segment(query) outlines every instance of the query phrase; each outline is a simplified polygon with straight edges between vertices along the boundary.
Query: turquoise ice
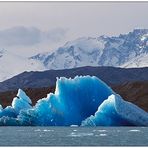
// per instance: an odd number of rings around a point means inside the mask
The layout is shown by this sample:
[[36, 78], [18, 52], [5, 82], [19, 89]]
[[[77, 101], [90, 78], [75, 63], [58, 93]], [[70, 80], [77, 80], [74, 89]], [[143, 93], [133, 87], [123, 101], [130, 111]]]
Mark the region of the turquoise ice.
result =
[[144, 111], [135, 105], [131, 103], [125, 101], [108, 86], [101, 80], [94, 76], [77, 76], [73, 79], [69, 78], [69, 79], [63, 77], [57, 78], [56, 87], [55, 93], [49, 93], [46, 98], [40, 99], [33, 107], [30, 99], [20, 88], [17, 95], [12, 101], [12, 105], [3, 109], [1, 105], [0, 109], [0, 125], [17, 125], [40, 126], [69, 126], [73, 125], [84, 126], [125, 126], [129, 125], [142, 126], [148, 126], [148, 113]]

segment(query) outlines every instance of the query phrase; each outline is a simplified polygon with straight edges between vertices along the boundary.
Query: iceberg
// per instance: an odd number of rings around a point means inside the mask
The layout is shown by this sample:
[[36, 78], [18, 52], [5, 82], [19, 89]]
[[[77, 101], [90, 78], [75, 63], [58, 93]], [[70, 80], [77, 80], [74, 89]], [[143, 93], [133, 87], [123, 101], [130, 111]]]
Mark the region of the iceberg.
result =
[[118, 95], [113, 95], [113, 94], [107, 98], [98, 108], [98, 109], [94, 116], [92, 115], [83, 121], [82, 122], [82, 126], [125, 126], [148, 126], [148, 113], [144, 111], [135, 105], [129, 102], [125, 101]]
[[10, 117], [6, 116], [4, 116], [0, 118], [0, 126], [19, 126], [20, 124], [17, 118]]
[[15, 110], [13, 110], [15, 109], [10, 106], [7, 106], [7, 107], [3, 109], [1, 105], [0, 114], [0, 118], [5, 116], [6, 117], [12, 117], [16, 118], [17, 116], [17, 114]]
[[19, 125], [19, 121], [18, 121], [17, 117], [20, 112], [20, 111], [25, 110], [32, 108], [31, 103], [32, 105], [32, 101], [31, 100], [26, 94], [23, 90], [19, 89], [17, 95], [13, 100], [12, 102], [12, 106], [7, 106], [7, 107], [3, 109], [3, 108], [0, 104], [0, 125], [8, 125], [6, 126], [15, 125]]
[[17, 96], [13, 100], [11, 106], [4, 108], [0, 105], [0, 125], [6, 125], [39, 126], [73, 126], [71, 125], [80, 126], [120, 126], [129, 125], [144, 126], [148, 126], [148, 113], [144, 111], [135, 105], [131, 103], [125, 101], [117, 94], [106, 84], [98, 78], [94, 76], [77, 76], [73, 79], [69, 78], [69, 79], [62, 77], [57, 79], [55, 93], [49, 93], [46, 98], [43, 98], [37, 101], [34, 107], [32, 104], [31, 99], [27, 96], [23, 90], [19, 89]]
[[19, 117], [21, 121], [25, 123], [26, 125], [26, 118], [34, 116], [37, 118], [33, 121], [33, 124], [38, 125], [49, 125], [64, 126], [77, 125], [81, 125], [82, 120], [86, 119], [88, 117], [96, 112], [98, 107], [104, 100], [106, 98], [113, 93], [114, 93], [109, 86], [108, 86], [102, 81], [96, 77], [84, 76], [78, 76], [73, 79], [69, 79], [62, 77], [59, 79], [57, 79], [55, 92], [53, 95], [52, 93], [48, 94], [47, 98], [44, 98], [38, 101], [33, 110], [27, 110], [26, 112], [20, 113]]
[[12, 103], [12, 107], [16, 112], [18, 115], [21, 109], [22, 110], [23, 109], [24, 110], [32, 108], [31, 103], [32, 105], [32, 102], [30, 98], [25, 94], [25, 92], [20, 89], [19, 89], [16, 97], [13, 99]]

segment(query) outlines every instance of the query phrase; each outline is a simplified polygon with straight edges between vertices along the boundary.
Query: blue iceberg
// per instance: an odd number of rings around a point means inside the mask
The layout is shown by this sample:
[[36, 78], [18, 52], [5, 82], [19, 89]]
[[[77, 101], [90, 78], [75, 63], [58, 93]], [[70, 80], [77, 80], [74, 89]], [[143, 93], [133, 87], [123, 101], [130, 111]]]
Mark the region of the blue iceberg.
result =
[[13, 99], [12, 104], [4, 109], [0, 105], [0, 125], [6, 125], [45, 126], [69, 126], [73, 125], [84, 126], [118, 126], [127, 125], [148, 126], [148, 113], [144, 111], [135, 105], [131, 103], [125, 101], [118, 95], [108, 86], [102, 81], [96, 77], [86, 76], [78, 76], [73, 79], [69, 78], [69, 79], [62, 77], [57, 80], [55, 93], [49, 93], [46, 98], [43, 98], [37, 101], [37, 103], [33, 106], [30, 98], [20, 89], [19, 90], [17, 96]]
[[118, 95], [113, 95], [113, 94], [110, 96], [99, 106], [97, 111], [94, 116], [92, 115], [83, 121], [82, 122], [82, 126], [125, 126], [123, 125], [130, 126], [148, 126], [148, 113], [144, 111], [135, 105], [129, 102], [125, 101]]
[[56, 85], [56, 89], [54, 94], [50, 93], [47, 97], [42, 99], [38, 101], [33, 110], [28, 110], [20, 113], [19, 118], [23, 123], [24, 124], [28, 124], [28, 118], [27, 120], [25, 119], [31, 116], [32, 117], [36, 117], [36, 119], [32, 121], [34, 125], [53, 125], [60, 126], [81, 125], [82, 120], [86, 119], [88, 117], [96, 112], [98, 107], [104, 100], [104, 98], [106, 98], [113, 93], [113, 92], [110, 87], [109, 87], [103, 82], [97, 78], [96, 77], [84, 76], [86, 77], [79, 76], [81, 77], [76, 77], [73, 79], [69, 79], [63, 78], [57, 79]]

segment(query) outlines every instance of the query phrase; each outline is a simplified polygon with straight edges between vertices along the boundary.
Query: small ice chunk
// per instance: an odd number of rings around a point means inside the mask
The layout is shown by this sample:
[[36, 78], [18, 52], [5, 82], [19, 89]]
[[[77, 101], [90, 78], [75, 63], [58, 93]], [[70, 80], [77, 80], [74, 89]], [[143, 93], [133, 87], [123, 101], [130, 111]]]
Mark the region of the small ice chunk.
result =
[[134, 129], [128, 131], [132, 132], [140, 132], [140, 130]]
[[107, 134], [100, 134], [100, 136], [107, 136]]

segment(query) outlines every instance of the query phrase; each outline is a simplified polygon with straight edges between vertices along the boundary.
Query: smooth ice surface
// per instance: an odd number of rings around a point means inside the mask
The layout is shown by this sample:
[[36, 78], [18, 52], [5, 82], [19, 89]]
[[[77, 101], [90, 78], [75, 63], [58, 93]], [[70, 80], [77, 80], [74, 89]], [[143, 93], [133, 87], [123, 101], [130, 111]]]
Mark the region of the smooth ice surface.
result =
[[86, 76], [78, 76], [73, 79], [68, 79], [64, 77], [57, 79], [56, 85], [56, 89], [54, 94], [52, 93], [48, 94], [46, 98], [43, 98], [38, 101], [35, 106], [31, 106], [32, 103], [29, 97], [19, 88], [17, 96], [12, 100], [12, 106], [9, 106], [3, 109], [0, 105], [0, 125], [27, 125], [34, 126], [32, 125], [39, 126], [74, 126], [72, 125], [78, 126], [82, 125], [83, 126], [97, 126], [102, 125], [100, 126], [125, 125], [136, 125], [140, 126], [141, 125], [148, 126], [148, 114], [141, 109], [131, 103], [125, 101], [118, 95], [108, 86], [106, 84], [96, 77]]
[[82, 126], [120, 126], [125, 125], [148, 126], [148, 113], [147, 113], [135, 105], [129, 102], [123, 100], [120, 96], [116, 94], [117, 95], [112, 95], [108, 97], [108, 99], [103, 102], [99, 107], [97, 111], [94, 116], [92, 115], [88, 118], [86, 120], [82, 121]]

